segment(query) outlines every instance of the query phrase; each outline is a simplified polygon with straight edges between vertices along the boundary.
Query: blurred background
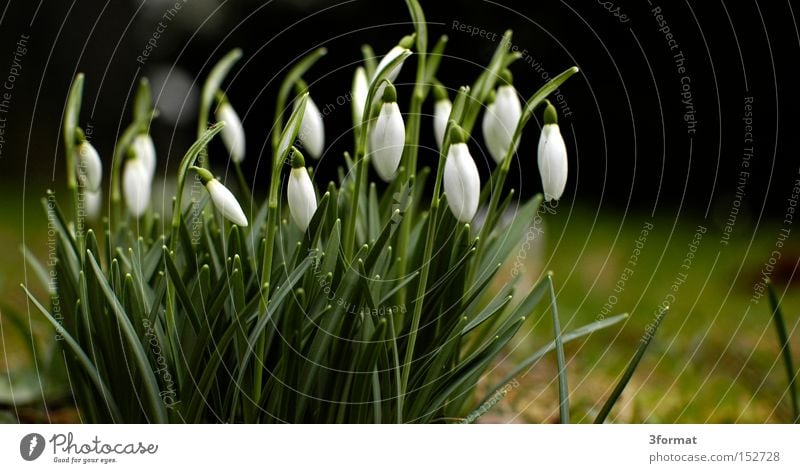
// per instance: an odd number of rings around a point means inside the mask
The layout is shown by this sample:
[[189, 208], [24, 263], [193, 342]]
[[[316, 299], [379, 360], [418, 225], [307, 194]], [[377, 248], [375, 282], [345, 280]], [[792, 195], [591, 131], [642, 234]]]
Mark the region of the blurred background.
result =
[[[624, 311], [632, 315], [624, 325], [569, 347], [572, 398], [579, 412], [591, 413], [608, 393], [662, 304], [671, 311], [613, 418], [620, 422], [784, 422], [792, 419], [767, 299], [757, 282], [768, 276], [775, 282], [787, 316], [795, 351], [800, 351], [797, 310], [800, 302], [794, 276], [800, 256], [800, 222], [793, 221], [798, 173], [797, 92], [794, 65], [800, 51], [800, 37], [792, 4], [788, 1], [638, 1], [422, 0], [433, 44], [441, 34], [450, 38], [438, 77], [450, 90], [472, 83], [485, 66], [505, 29], [514, 29], [513, 45], [524, 56], [511, 67], [519, 93], [526, 98], [553, 76], [574, 64], [582, 69], [554, 97], [570, 156], [570, 175], [565, 196], [554, 211], [544, 217], [544, 235], [524, 257], [529, 283], [547, 269], [555, 271], [561, 312], [567, 329]], [[380, 56], [413, 29], [403, 1], [256, 0], [8, 0], [0, 13], [0, 252], [0, 311], [27, 319], [28, 308], [18, 284], [31, 278], [19, 248], [23, 243], [38, 255], [45, 252], [46, 227], [40, 200], [47, 188], [62, 189], [64, 176], [60, 123], [70, 82], [78, 71], [87, 74], [80, 122], [108, 164], [115, 141], [130, 121], [132, 95], [141, 76], [150, 78], [159, 115], [152, 128], [158, 151], [160, 175], [169, 176], [194, 137], [199, 89], [211, 66], [230, 49], [241, 46], [245, 54], [224, 86], [247, 131], [246, 171], [258, 196], [266, 196], [268, 143], [277, 89], [286, 70], [308, 51], [324, 45], [329, 53], [306, 76], [312, 95], [324, 115], [328, 147], [317, 167], [319, 184], [335, 177], [343, 152], [352, 149], [349, 93], [353, 70], [361, 61], [360, 45], [369, 42]], [[547, 422], [557, 418], [553, 365], [545, 359], [519, 380], [520, 386], [485, 421]], [[541, 191], [535, 156], [539, 123], [529, 124], [507, 184], [525, 198]], [[3, 327], [0, 374], [31, 365], [13, 326]], [[533, 322], [510, 356], [520, 358], [548, 340], [548, 332]], [[430, 119], [423, 120], [421, 164], [433, 165], [436, 157]], [[477, 127], [471, 148], [485, 179], [493, 167]], [[407, 107], [414, 70], [409, 64], [398, 78], [399, 102]], [[38, 388], [19, 385], [16, 404], [36, 403]], [[0, 375], [0, 407], [8, 406], [14, 378]], [[215, 172], [228, 175], [220, 143], [211, 143]]]

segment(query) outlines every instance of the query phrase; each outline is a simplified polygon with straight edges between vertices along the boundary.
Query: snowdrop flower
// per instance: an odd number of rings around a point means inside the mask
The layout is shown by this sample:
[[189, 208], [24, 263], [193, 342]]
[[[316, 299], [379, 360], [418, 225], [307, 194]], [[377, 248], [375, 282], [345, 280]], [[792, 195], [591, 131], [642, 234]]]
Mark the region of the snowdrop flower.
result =
[[[302, 145], [314, 159], [319, 159], [323, 152], [325, 141], [325, 134], [322, 114], [310, 95], [306, 102], [306, 106], [301, 123], [298, 138]], [[297, 90], [298, 96], [306, 91], [308, 86], [300, 80], [297, 84]]]
[[79, 173], [83, 185], [90, 191], [96, 192], [100, 188], [102, 181], [102, 164], [98, 152], [85, 138], [79, 130], [80, 142], [77, 148], [77, 160]]
[[230, 190], [221, 183], [206, 169], [193, 166], [190, 168], [197, 172], [209, 195], [214, 206], [224, 217], [240, 227], [248, 227], [248, 222], [244, 213], [237, 200]]
[[132, 154], [125, 164], [123, 175], [123, 191], [126, 204], [131, 214], [135, 217], [141, 217], [149, 206], [151, 185], [152, 181], [150, 171], [142, 159], [134, 154]]
[[[506, 70], [501, 75], [501, 84], [495, 93], [493, 102], [489, 104], [484, 114], [482, 125], [483, 136], [490, 154], [497, 164], [501, 164], [509, 150], [518, 123], [522, 113], [521, 104], [516, 90], [512, 84], [512, 75]], [[511, 152], [516, 152], [516, 147]]]
[[317, 209], [317, 203], [316, 196], [313, 184], [308, 174], [302, 154], [296, 148], [292, 148], [291, 169], [287, 190], [287, 195], [290, 212], [293, 220], [299, 229], [305, 233], [313, 216]]
[[544, 122], [538, 146], [538, 164], [546, 201], [559, 200], [564, 191], [568, 174], [568, 163], [566, 146], [557, 123], [557, 113], [555, 108], [548, 100], [544, 115]]
[[[385, 68], [396, 59], [410, 50], [414, 43], [416, 35], [412, 34], [402, 38], [400, 42], [396, 45], [381, 59], [376, 68], [374, 75], [371, 80], [373, 83]], [[404, 60], [393, 66], [391, 70], [388, 70], [384, 78], [390, 82], [393, 83], [401, 71]], [[376, 97], [382, 96], [385, 87], [385, 83], [381, 83], [376, 91]]]
[[369, 139], [369, 148], [372, 162], [380, 178], [387, 182], [393, 178], [398, 168], [403, 152], [405, 141], [405, 127], [402, 115], [396, 100], [396, 90], [392, 84], [387, 82], [382, 99], [383, 103], [376, 121], [370, 130]]
[[434, 105], [433, 124], [436, 143], [440, 150], [442, 147], [446, 128], [452, 108], [452, 103], [448, 98], [446, 90], [439, 84], [435, 84], [434, 89], [435, 101]]
[[140, 161], [146, 170], [150, 180], [154, 177], [156, 168], [156, 153], [153, 141], [149, 134], [142, 132], [135, 137], [131, 145], [134, 154]]
[[97, 220], [100, 214], [102, 201], [102, 193], [100, 189], [98, 189], [95, 191], [88, 190], [84, 193], [85, 205], [85, 210], [87, 217], [91, 220]]
[[218, 122], [225, 122], [226, 126], [221, 130], [222, 139], [229, 153], [232, 160], [236, 163], [241, 163], [245, 156], [245, 133], [240, 118], [228, 100], [223, 96], [217, 109], [216, 114], [216, 118]]
[[467, 147], [465, 132], [458, 126], [454, 124], [451, 126], [450, 145], [446, 156], [444, 172], [444, 189], [447, 196], [448, 205], [457, 220], [464, 223], [472, 221], [478, 207], [480, 192], [480, 178], [477, 167]]
[[363, 120], [363, 113], [367, 98], [369, 85], [366, 72], [363, 67], [358, 67], [355, 72], [351, 94], [351, 99], [353, 111], [354, 125], [359, 127]]

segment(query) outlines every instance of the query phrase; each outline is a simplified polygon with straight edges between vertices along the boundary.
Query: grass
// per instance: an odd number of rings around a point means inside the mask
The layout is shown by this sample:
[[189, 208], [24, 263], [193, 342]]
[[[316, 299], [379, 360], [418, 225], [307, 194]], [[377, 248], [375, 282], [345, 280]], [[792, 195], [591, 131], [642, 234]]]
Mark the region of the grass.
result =
[[[760, 228], [751, 245], [749, 235], [736, 235], [727, 247], [719, 245], [720, 235], [709, 224], [688, 271], [680, 266], [699, 221], [683, 216], [673, 230], [672, 220], [635, 213], [624, 215], [606, 210], [596, 220], [594, 210], [579, 206], [570, 210], [565, 202], [556, 214], [544, 217], [545, 247], [538, 253], [551, 259], [527, 258], [525, 267], [533, 280], [542, 270], [557, 269], [559, 310], [565, 331], [598, 318], [611, 295], [618, 298], [608, 316], [621, 311], [631, 312], [629, 321], [610, 330], [613, 340], [598, 335], [566, 346], [574, 422], [590, 422], [598, 412], [656, 317], [659, 306], [671, 293], [669, 313], [616, 407], [607, 418], [611, 422], [790, 422], [792, 418], [785, 373], [766, 295], [756, 304], [749, 303], [760, 271], [773, 248], [776, 228], [769, 225]], [[558, 411], [553, 362], [544, 359], [529, 373], [516, 379], [522, 386], [508, 395], [506, 410], [497, 420], [537, 422], [557, 420]], [[794, 353], [798, 348], [796, 307], [800, 306], [800, 290], [789, 284], [785, 274], [774, 275]], [[547, 319], [541, 316], [523, 330], [516, 353], [524, 353], [546, 341], [551, 332], [540, 325]], [[626, 266], [645, 221], [654, 224], [635, 267]], [[615, 292], [619, 277], [630, 267], [623, 291]], [[678, 273], [687, 273], [686, 280], [673, 292]], [[791, 253], [784, 250], [785, 265]]]

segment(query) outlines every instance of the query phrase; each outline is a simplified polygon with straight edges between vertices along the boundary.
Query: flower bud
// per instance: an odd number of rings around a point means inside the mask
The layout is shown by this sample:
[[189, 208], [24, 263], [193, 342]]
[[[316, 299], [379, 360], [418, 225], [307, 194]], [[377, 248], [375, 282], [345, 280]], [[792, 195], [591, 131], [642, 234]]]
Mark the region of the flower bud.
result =
[[434, 134], [437, 145], [441, 151], [447, 124], [452, 108], [452, 103], [449, 99], [446, 91], [441, 85], [437, 84], [434, 88], [435, 100], [434, 107], [433, 122]]
[[102, 183], [102, 164], [98, 152], [89, 142], [83, 139], [77, 148], [77, 159], [79, 175], [84, 186], [90, 191], [98, 191]]
[[209, 194], [215, 208], [221, 213], [224, 218], [241, 227], [248, 227], [248, 222], [244, 213], [237, 200], [230, 190], [217, 180], [213, 176], [208, 170], [192, 166], [191, 168], [197, 172], [206, 188]]
[[131, 214], [137, 218], [143, 215], [149, 205], [151, 188], [151, 177], [150, 172], [142, 160], [134, 155], [125, 164], [123, 175], [123, 190], [126, 204]]
[[457, 220], [461, 222], [470, 222], [474, 217], [478, 207], [480, 192], [480, 178], [477, 167], [465, 142], [464, 131], [456, 125], [451, 125], [451, 143], [448, 150], [445, 163], [443, 182], [449, 208]]
[[396, 92], [393, 85], [387, 84], [383, 96], [383, 103], [376, 121], [370, 130], [369, 139], [369, 150], [372, 162], [381, 179], [387, 182], [393, 179], [401, 160], [405, 142], [405, 127], [402, 115], [396, 100]]
[[548, 102], [544, 115], [544, 122], [538, 146], [538, 165], [542, 181], [544, 194], [547, 201], [560, 199], [564, 191], [568, 174], [568, 163], [566, 146], [557, 123], [557, 114], [554, 106]]
[[358, 67], [355, 72], [351, 94], [354, 122], [354, 126], [359, 126], [363, 120], [363, 112], [366, 104], [368, 93], [369, 84], [367, 79], [366, 70], [362, 67]]
[[136, 158], [138, 158], [146, 170], [150, 180], [154, 177], [156, 168], [156, 153], [153, 141], [149, 134], [143, 132], [136, 136], [131, 144], [131, 148]]
[[[318, 107], [309, 95], [306, 102], [306, 106], [301, 123], [298, 138], [302, 145], [314, 159], [319, 159], [324, 150], [325, 140], [325, 135], [323, 119]], [[305, 85], [301, 82], [298, 88], [301, 92], [306, 89]]]
[[245, 133], [240, 118], [230, 103], [225, 99], [223, 99], [216, 111], [216, 117], [218, 122], [226, 122], [221, 132], [223, 142], [230, 154], [230, 158], [236, 163], [241, 163], [245, 156], [246, 145], [245, 142]]
[[[395, 46], [381, 59], [376, 68], [374, 75], [371, 80], [374, 81], [389, 64], [409, 50], [413, 46], [415, 39], [415, 35], [413, 34], [402, 38], [400, 42]], [[395, 64], [387, 73], [384, 78], [390, 82], [393, 83], [401, 71], [404, 61]], [[381, 83], [376, 92], [376, 97], [382, 96], [386, 83]]]
[[[510, 73], [506, 70], [501, 76], [502, 85], [496, 91], [493, 102], [488, 105], [483, 117], [482, 128], [484, 138], [490, 154], [498, 165], [502, 162], [508, 152], [518, 123], [522, 113], [521, 104], [516, 89], [512, 86]], [[516, 151], [516, 147], [512, 152]]]
[[293, 220], [299, 229], [305, 233], [313, 216], [317, 209], [317, 203], [316, 196], [313, 184], [308, 174], [303, 156], [297, 149], [293, 148], [291, 162], [292, 168], [289, 179], [287, 189], [287, 195], [290, 212]]

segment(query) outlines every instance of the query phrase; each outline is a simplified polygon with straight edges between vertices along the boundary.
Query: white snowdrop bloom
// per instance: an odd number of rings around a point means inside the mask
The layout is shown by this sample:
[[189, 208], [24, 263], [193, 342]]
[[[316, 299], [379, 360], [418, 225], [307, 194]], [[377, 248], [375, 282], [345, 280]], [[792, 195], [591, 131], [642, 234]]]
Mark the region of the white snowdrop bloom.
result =
[[229, 153], [232, 160], [236, 163], [240, 163], [244, 160], [246, 147], [244, 130], [240, 118], [232, 106], [227, 100], [223, 100], [217, 109], [216, 116], [218, 122], [225, 122], [225, 126], [221, 131], [222, 139]]
[[156, 150], [152, 139], [148, 133], [139, 133], [134, 139], [131, 145], [134, 154], [140, 161], [146, 170], [148, 175], [151, 180], [155, 174], [156, 166]]
[[308, 229], [309, 224], [313, 216], [317, 209], [317, 203], [316, 196], [313, 184], [308, 174], [302, 154], [297, 150], [293, 148], [291, 162], [292, 166], [287, 187], [287, 195], [290, 212], [293, 220], [299, 229], [304, 232]]
[[477, 167], [468, 149], [463, 130], [454, 125], [451, 129], [451, 142], [446, 157], [443, 182], [449, 208], [458, 221], [466, 223], [472, 220], [477, 210], [480, 196], [480, 178]]
[[[514, 133], [522, 113], [521, 104], [516, 90], [510, 82], [510, 75], [507, 71], [502, 79], [506, 82], [497, 89], [494, 100], [487, 108], [484, 114], [482, 125], [483, 136], [490, 154], [498, 165], [503, 161], [510, 148]], [[516, 151], [516, 147], [512, 152]]]
[[[374, 75], [370, 81], [375, 81], [382, 71], [388, 67], [396, 59], [410, 50], [414, 43], [415, 39], [415, 35], [407, 35], [385, 55], [378, 64], [375, 70]], [[393, 83], [401, 71], [404, 60], [393, 66], [391, 70], [388, 70], [384, 78]], [[376, 97], [382, 97], [385, 86], [385, 83], [381, 83], [376, 91]]]
[[123, 191], [127, 207], [131, 214], [137, 218], [143, 215], [149, 206], [151, 190], [151, 179], [150, 172], [145, 165], [142, 160], [135, 156], [127, 161], [123, 173]]
[[405, 127], [402, 115], [396, 100], [396, 92], [393, 85], [388, 84], [384, 90], [383, 101], [378, 117], [370, 129], [369, 140], [369, 149], [370, 157], [376, 171], [382, 180], [387, 182], [393, 179], [400, 163], [405, 143]]
[[98, 152], [89, 142], [84, 139], [77, 147], [78, 165], [78, 171], [84, 186], [90, 191], [98, 191], [102, 183], [102, 172], [103, 174], [102, 164]]
[[302, 145], [314, 159], [319, 159], [323, 152], [325, 143], [325, 135], [323, 117], [315, 103], [309, 94], [301, 123], [298, 138]]
[[448, 98], [446, 90], [441, 85], [437, 84], [434, 88], [435, 101], [434, 105], [433, 122], [434, 134], [437, 146], [441, 150], [448, 121], [452, 108], [452, 103]]
[[247, 219], [238, 201], [229, 189], [221, 183], [206, 169], [193, 166], [190, 168], [196, 171], [209, 194], [214, 207], [221, 213], [224, 218], [241, 227], [247, 227], [248, 223]]
[[441, 149], [447, 124], [452, 108], [452, 102], [446, 98], [441, 100], [436, 101], [434, 105], [434, 115], [433, 119], [434, 133], [437, 146]]
[[97, 220], [100, 215], [101, 210], [102, 198], [102, 193], [100, 189], [95, 190], [97, 191], [87, 190], [84, 194], [85, 204], [85, 208], [86, 216], [91, 220]]
[[547, 201], [560, 199], [564, 191], [568, 175], [568, 163], [566, 146], [557, 123], [557, 114], [554, 106], [548, 102], [544, 115], [544, 122], [538, 146], [538, 165], [542, 181], [544, 194]]
[[358, 67], [355, 72], [352, 86], [351, 97], [353, 111], [354, 123], [355, 126], [359, 126], [363, 120], [363, 112], [367, 99], [369, 84], [366, 72], [363, 67]]

